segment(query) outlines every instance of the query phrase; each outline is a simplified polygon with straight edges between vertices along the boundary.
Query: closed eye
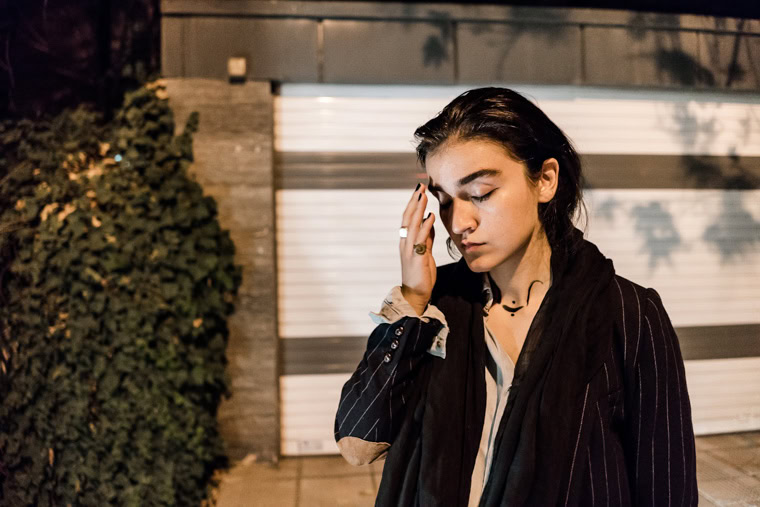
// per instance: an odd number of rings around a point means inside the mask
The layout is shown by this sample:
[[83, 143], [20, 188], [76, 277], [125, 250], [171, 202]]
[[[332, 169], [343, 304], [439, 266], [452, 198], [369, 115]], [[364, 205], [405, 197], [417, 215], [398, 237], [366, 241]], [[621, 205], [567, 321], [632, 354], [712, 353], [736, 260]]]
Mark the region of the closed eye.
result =
[[[494, 189], [482, 196], [472, 196], [471, 199], [477, 202], [482, 202], [488, 200], [490, 196], [496, 189]], [[453, 201], [451, 200], [444, 202], [439, 202], [439, 208], [444, 210], [450, 207]]]
[[471, 196], [472, 200], [474, 200], [478, 202], [482, 202], [488, 199], [490, 196], [495, 190], [495, 189], [487, 193], [482, 196]]

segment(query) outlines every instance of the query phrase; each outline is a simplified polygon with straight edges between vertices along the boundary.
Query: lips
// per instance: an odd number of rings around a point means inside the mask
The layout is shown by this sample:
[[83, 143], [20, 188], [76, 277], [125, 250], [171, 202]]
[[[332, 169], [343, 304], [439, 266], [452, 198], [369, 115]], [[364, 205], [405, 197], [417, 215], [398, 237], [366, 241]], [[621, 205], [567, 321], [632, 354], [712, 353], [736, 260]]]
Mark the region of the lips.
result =
[[484, 245], [484, 243], [463, 243], [462, 245], [465, 250], [468, 251], [475, 249], [480, 246]]

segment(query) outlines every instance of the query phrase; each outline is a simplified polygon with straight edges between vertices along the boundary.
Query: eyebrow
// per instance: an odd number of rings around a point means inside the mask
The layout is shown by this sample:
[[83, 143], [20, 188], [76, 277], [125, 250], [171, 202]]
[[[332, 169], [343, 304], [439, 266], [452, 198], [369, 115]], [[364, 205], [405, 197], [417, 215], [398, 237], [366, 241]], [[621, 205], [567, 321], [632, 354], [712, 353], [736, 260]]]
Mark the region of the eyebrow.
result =
[[[494, 176], [500, 175], [502, 171], [498, 169], [491, 169], [487, 168], [485, 169], [481, 169], [470, 174], [464, 177], [459, 180], [457, 186], [460, 187], [464, 186], [481, 177]], [[428, 188], [431, 192], [440, 191], [444, 190], [436, 184], [432, 183], [432, 179], [429, 179]]]

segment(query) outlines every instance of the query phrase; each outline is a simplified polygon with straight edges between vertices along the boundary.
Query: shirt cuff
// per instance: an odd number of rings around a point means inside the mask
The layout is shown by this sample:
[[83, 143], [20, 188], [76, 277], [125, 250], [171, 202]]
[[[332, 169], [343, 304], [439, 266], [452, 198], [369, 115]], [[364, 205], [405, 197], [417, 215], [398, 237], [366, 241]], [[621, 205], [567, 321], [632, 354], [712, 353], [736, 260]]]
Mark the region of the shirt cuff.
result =
[[434, 305], [428, 304], [420, 317], [402, 295], [400, 286], [394, 286], [386, 296], [381, 307], [379, 312], [369, 312], [369, 315], [375, 324], [379, 324], [386, 323], [391, 324], [399, 320], [404, 317], [415, 317], [420, 319], [424, 322], [429, 322], [436, 319], [441, 325], [428, 352], [432, 355], [445, 359], [446, 351], [446, 341], [449, 331], [448, 325], [445, 317], [441, 311]]

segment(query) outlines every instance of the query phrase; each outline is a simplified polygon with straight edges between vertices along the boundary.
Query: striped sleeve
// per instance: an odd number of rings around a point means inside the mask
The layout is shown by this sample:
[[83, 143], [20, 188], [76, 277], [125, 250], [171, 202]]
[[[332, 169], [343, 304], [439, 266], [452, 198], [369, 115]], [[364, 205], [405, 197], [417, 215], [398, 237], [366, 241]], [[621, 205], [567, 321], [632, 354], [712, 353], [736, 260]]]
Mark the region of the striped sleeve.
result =
[[335, 419], [334, 434], [340, 452], [350, 464], [363, 465], [384, 457], [398, 431], [413, 397], [409, 395], [422, 362], [445, 356], [445, 348], [441, 348], [441, 330], [446, 325], [437, 319], [397, 314], [392, 321], [382, 321], [369, 336], [367, 348], [358, 367], [343, 387]]
[[[377, 324], [387, 323], [391, 324], [403, 317], [418, 317], [417, 313], [406, 300], [402, 294], [400, 286], [395, 286], [389, 292], [384, 299], [379, 312], [369, 312], [370, 318]], [[418, 316], [422, 321], [427, 323], [433, 320], [437, 321], [441, 324], [428, 352], [433, 355], [445, 359], [445, 344], [449, 329], [444, 315], [436, 306], [428, 303], [422, 315]]]
[[641, 303], [642, 315], [637, 347], [634, 353], [632, 383], [626, 394], [626, 460], [634, 505], [697, 505], [698, 497], [696, 470], [696, 456], [690, 403], [683, 361], [677, 336], [657, 292], [653, 288], [642, 292]]

